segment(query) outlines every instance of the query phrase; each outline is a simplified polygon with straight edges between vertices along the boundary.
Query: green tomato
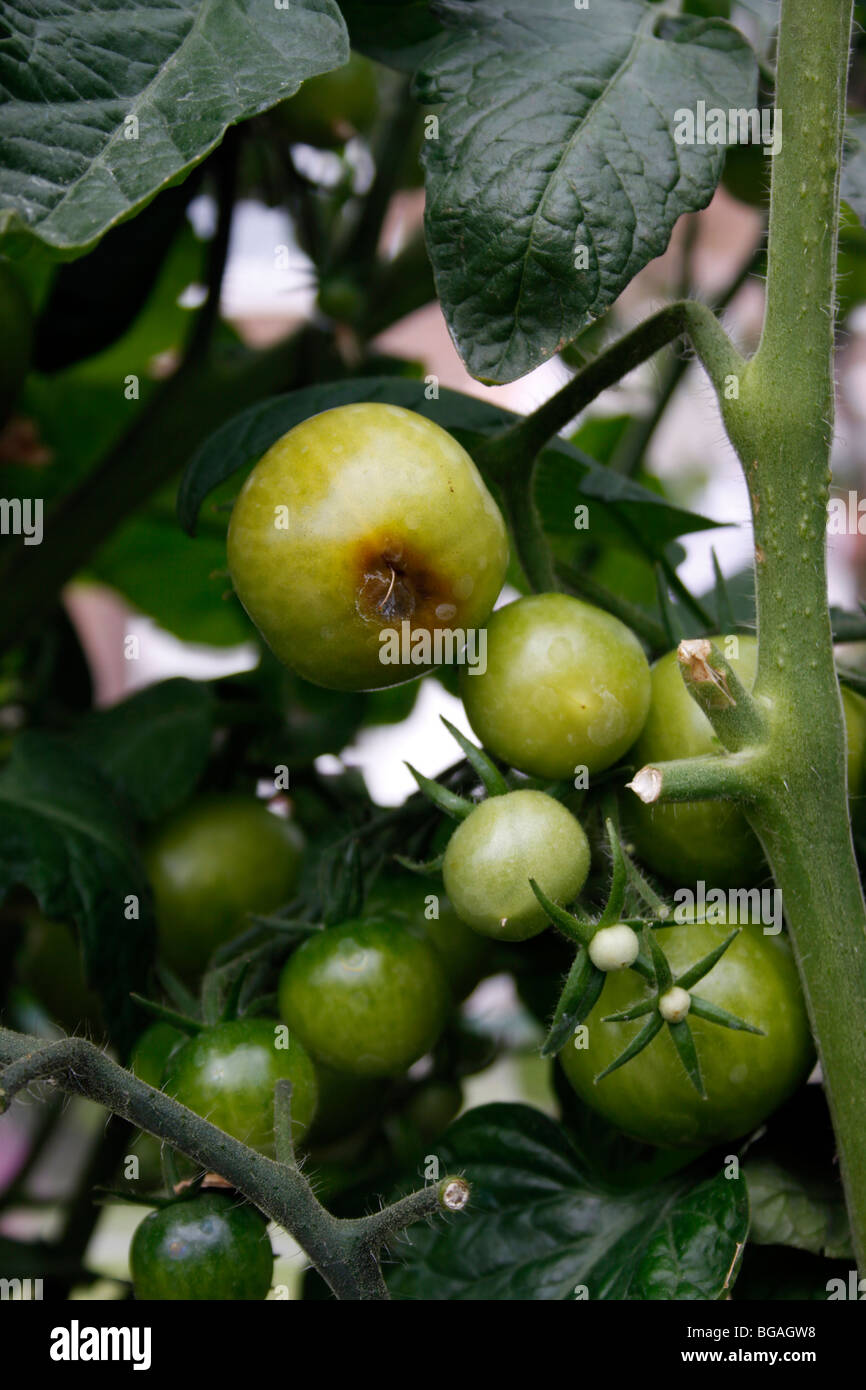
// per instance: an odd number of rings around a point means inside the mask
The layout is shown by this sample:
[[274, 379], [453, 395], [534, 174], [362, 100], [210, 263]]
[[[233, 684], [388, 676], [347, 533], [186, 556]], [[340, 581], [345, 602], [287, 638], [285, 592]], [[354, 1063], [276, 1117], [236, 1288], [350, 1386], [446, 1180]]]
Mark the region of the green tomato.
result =
[[249, 796], [225, 795], [197, 800], [176, 814], [157, 832], [146, 849], [146, 862], [153, 889], [161, 955], [170, 967], [186, 980], [195, 980], [204, 969], [214, 949], [244, 930], [246, 913], [269, 913], [292, 897], [299, 875], [303, 837], [296, 824], [268, 811], [264, 804]]
[[270, 1291], [274, 1260], [265, 1221], [257, 1209], [226, 1193], [205, 1192], [150, 1212], [135, 1230], [130, 1249], [130, 1268], [136, 1300], [264, 1300]]
[[[608, 976], [600, 999], [587, 1019], [586, 1047], [573, 1045], [584, 1040], [579, 1030], [559, 1054], [563, 1069], [579, 1098], [630, 1136], [663, 1147], [702, 1147], [738, 1139], [756, 1127], [806, 1079], [815, 1057], [805, 1006], [791, 950], [783, 936], [765, 935], [761, 925], [747, 923], [714, 968], [695, 987], [694, 993], [761, 1029], [766, 1036], [719, 1027], [689, 1013], [688, 1024], [694, 1039], [707, 1097], [702, 1098], [689, 1080], [666, 1026], [639, 1055], [597, 1083], [594, 1078], [616, 1059], [645, 1024], [644, 1016], [625, 1024], [602, 1021], [650, 994], [649, 986], [634, 971], [626, 970]], [[676, 974], [705, 956], [731, 932], [728, 924], [687, 923], [657, 930], [654, 934]]]
[[550, 593], [524, 597], [494, 613], [487, 626], [487, 666], [482, 675], [468, 666], [461, 671], [461, 694], [471, 726], [485, 747], [510, 765], [530, 775], [552, 779], [571, 778], [580, 766], [592, 774], [610, 767], [631, 747], [643, 727], [650, 701], [650, 668], [636, 636], [615, 617], [572, 596]]
[[[640, 858], [656, 873], [680, 884], [704, 879], [709, 886], [751, 886], [768, 872], [759, 841], [741, 811], [726, 801], [705, 801], [648, 806], [631, 796], [625, 804], [625, 828]], [[630, 757], [635, 767], [718, 752], [723, 748], [708, 719], [686, 689], [675, 650], [660, 658], [652, 668], [652, 696], [648, 718]], [[848, 727], [848, 784], [852, 797], [861, 795], [866, 763], [866, 702], [849, 690], [843, 688], [843, 706]], [[751, 690], [757, 670], [757, 641], [753, 636], [739, 636], [737, 654], [727, 657], [742, 683]], [[725, 656], [725, 638], [713, 638]]]
[[317, 1101], [317, 1080], [314, 1065], [301, 1043], [276, 1020], [253, 1018], [220, 1023], [187, 1040], [169, 1059], [162, 1088], [185, 1106], [251, 1147], [273, 1157], [274, 1149], [274, 1090], [277, 1080], [288, 1079], [292, 1084], [292, 1133], [296, 1142], [301, 1140], [312, 1123]]
[[373, 918], [329, 928], [308, 938], [287, 962], [279, 982], [280, 1014], [316, 1059], [341, 1072], [364, 1077], [388, 1077], [404, 1071], [433, 1047], [446, 1020], [450, 992], [434, 948], [396, 922]]
[[167, 1022], [157, 1021], [149, 1026], [140, 1036], [134, 1048], [129, 1065], [134, 1075], [152, 1087], [159, 1089], [170, 1058], [175, 1051], [187, 1041], [188, 1035]]
[[307, 79], [296, 94], [279, 104], [274, 112], [289, 140], [328, 149], [339, 148], [354, 134], [367, 134], [372, 128], [378, 115], [379, 95], [376, 66], [359, 53], [352, 53], [347, 63], [332, 71]]
[[34, 334], [33, 317], [29, 299], [18, 277], [7, 260], [0, 258], [0, 341], [4, 345], [0, 358], [0, 426], [5, 422], [14, 406], [30, 367]]
[[378, 689], [413, 679], [442, 659], [452, 659], [461, 633], [484, 624], [502, 587], [507, 561], [507, 540], [503, 518], [470, 457], [452, 436], [424, 417], [391, 405], [365, 403], [338, 407], [304, 421], [272, 446], [248, 477], [233, 508], [228, 535], [228, 561], [237, 596], [277, 657], [310, 682], [336, 690]]
[[453, 833], [445, 853], [442, 871], [447, 894], [462, 920], [483, 935], [511, 941], [522, 941], [543, 931], [549, 922], [528, 881], [534, 878], [546, 895], [561, 904], [571, 902], [580, 892], [590, 868], [590, 849], [585, 833], [576, 819], [558, 802], [541, 791], [520, 790], [489, 798], [479, 803]]
[[484, 973], [489, 954], [489, 945], [461, 920], [435, 877], [408, 874], [383, 876], [376, 880], [365, 902], [365, 910], [376, 916], [395, 918], [415, 932], [424, 935], [436, 952], [456, 1000], [461, 1001], [475, 988]]

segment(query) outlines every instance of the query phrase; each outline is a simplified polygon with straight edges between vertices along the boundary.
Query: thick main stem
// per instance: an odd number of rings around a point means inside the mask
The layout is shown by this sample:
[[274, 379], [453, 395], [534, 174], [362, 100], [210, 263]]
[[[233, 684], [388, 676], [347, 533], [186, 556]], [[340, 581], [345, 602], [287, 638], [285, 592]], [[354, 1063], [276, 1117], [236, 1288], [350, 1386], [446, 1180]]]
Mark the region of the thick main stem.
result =
[[827, 605], [825, 534], [833, 412], [833, 326], [839, 181], [852, 0], [782, 0], [776, 105], [783, 115], [783, 142], [773, 164], [766, 321], [758, 353], [743, 373], [738, 401], [722, 401], [726, 424], [743, 463], [751, 497], [755, 538], [759, 663], [754, 695], [768, 702], [770, 726], [761, 798], [749, 815], [763, 843], [783, 900], [821, 1060], [836, 1136], [859, 1267], [866, 1271], [866, 916], [848, 818], [844, 726]]

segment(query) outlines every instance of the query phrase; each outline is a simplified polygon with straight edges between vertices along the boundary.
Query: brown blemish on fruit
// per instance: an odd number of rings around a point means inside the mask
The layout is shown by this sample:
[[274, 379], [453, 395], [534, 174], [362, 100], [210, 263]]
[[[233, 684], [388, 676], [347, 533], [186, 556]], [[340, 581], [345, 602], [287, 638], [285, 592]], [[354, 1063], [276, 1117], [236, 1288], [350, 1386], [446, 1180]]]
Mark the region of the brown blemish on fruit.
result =
[[393, 533], [386, 533], [366, 539], [357, 545], [353, 559], [356, 580], [357, 608], [363, 618], [388, 626], [409, 620], [413, 628], [433, 630], [454, 626], [438, 618], [435, 610], [446, 603], [455, 609], [455, 618], [460, 606], [449, 583], [432, 567], [419, 549]]

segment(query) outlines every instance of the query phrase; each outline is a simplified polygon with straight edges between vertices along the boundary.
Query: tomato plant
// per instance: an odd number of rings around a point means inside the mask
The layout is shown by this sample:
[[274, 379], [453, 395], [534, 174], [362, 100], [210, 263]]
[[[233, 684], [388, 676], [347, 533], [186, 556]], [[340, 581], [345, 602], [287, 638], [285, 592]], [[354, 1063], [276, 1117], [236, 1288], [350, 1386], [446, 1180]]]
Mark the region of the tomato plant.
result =
[[[71, 6], [12, 0], [0, 26], [0, 811], [0, 1294], [42, 1279], [45, 1303], [94, 1297], [263, 1299], [272, 1273], [265, 1221], [295, 1244], [276, 1286], [291, 1299], [708, 1302], [723, 1310], [794, 1296], [833, 1301], [836, 1276], [866, 1276], [866, 686], [859, 362], [866, 296], [866, 10], [851, 0], [622, 0], [570, 5], [558, 0], [292, 0], [291, 6], [198, 0]], [[670, 1355], [676, 1340], [632, 1336], [630, 1345]], [[131, 1204], [150, 1207], [127, 1259]]]
[[[679, 883], [700, 879], [727, 887], [755, 883], [767, 870], [759, 841], [743, 814], [733, 804], [720, 801], [651, 806], [637, 802], [629, 810], [629, 831], [641, 859], [655, 871]], [[690, 697], [681, 678], [676, 652], [669, 652], [655, 663], [652, 672], [652, 696], [646, 723], [631, 755], [636, 765], [712, 754], [722, 746], [706, 715]], [[849, 796], [856, 802], [862, 796], [866, 761], [866, 703], [861, 696], [843, 686], [842, 699], [847, 728]], [[753, 637], [742, 635], [732, 638], [731, 665], [745, 685], [752, 688], [757, 668], [757, 643]]]

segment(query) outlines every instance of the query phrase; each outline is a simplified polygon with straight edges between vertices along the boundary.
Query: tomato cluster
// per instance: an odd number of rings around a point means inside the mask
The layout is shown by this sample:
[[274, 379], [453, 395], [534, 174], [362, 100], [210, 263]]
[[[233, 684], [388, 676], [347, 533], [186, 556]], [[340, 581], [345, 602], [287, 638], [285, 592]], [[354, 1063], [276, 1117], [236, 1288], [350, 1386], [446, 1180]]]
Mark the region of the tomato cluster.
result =
[[[131, 1064], [136, 1073], [237, 1139], [274, 1155], [274, 1085], [290, 1080], [293, 1140], [314, 1154], [327, 1184], [334, 1156], [364, 1166], [372, 1135], [394, 1155], [437, 1134], [460, 1108], [468, 1055], [460, 1003], [489, 972], [513, 968], [524, 997], [555, 1003], [558, 966], [538, 991], [525, 964], [551, 920], [576, 940], [575, 970], [594, 992], [573, 1034], [553, 1049], [576, 1095], [627, 1134], [651, 1143], [701, 1149], [751, 1131], [803, 1080], [814, 1055], [797, 974], [786, 939], [745, 918], [730, 940], [725, 918], [674, 924], [623, 919], [621, 902], [598, 917], [599, 885], [609, 877], [597, 788], [615, 797], [629, 770], [660, 760], [700, 756], [721, 746], [708, 720], [686, 690], [674, 651], [651, 664], [635, 634], [609, 613], [564, 593], [532, 594], [494, 610], [508, 559], [503, 517], [468, 453], [436, 424], [394, 406], [343, 406], [304, 422], [274, 444], [250, 475], [234, 506], [228, 540], [230, 570], [240, 599], [275, 654], [305, 680], [334, 690], [368, 690], [406, 681], [437, 663], [435, 643], [483, 626], [486, 661], [460, 670], [465, 714], [483, 749], [458, 736], [487, 795], [467, 796], [421, 778], [422, 789], [459, 821], [441, 846], [441, 876], [427, 864], [416, 873], [376, 864], [343, 916], [294, 920], [292, 901], [309, 902], [308, 853], [296, 816], [275, 814], [249, 791], [202, 795], [174, 814], [143, 846], [158, 921], [160, 959], [182, 989], [202, 988], [202, 1017], [154, 1024], [142, 1036]], [[257, 1214], [221, 1195], [204, 1193], [153, 1212], [136, 1233], [131, 1261], [136, 1295], [204, 1297], [264, 1297], [270, 1276], [270, 1252]], [[656, 905], [668, 885], [750, 886], [767, 874], [760, 845], [741, 810], [726, 802], [645, 808], [631, 797], [621, 800], [624, 847], [653, 878]], [[271, 975], [251, 999], [243, 994], [244, 972], [221, 1018], [213, 1013], [214, 981], [230, 965], [234, 938], [273, 913], [291, 935], [262, 958]], [[846, 691], [850, 788], [860, 795], [866, 759], [866, 702]], [[725, 650], [744, 685], [755, 680], [755, 639], [740, 634]], [[21, 974], [38, 991], [39, 934], [66, 930], [43, 923], [28, 928]], [[648, 1044], [620, 1065], [652, 1009], [659, 1025]], [[695, 991], [686, 986], [690, 968], [724, 943]], [[400, 632], [399, 659], [383, 660], [383, 635]], [[235, 1250], [249, 1278], [219, 1275]], [[684, 1028], [701, 1084], [684, 1065]], [[583, 924], [565, 912], [584, 896]]]

